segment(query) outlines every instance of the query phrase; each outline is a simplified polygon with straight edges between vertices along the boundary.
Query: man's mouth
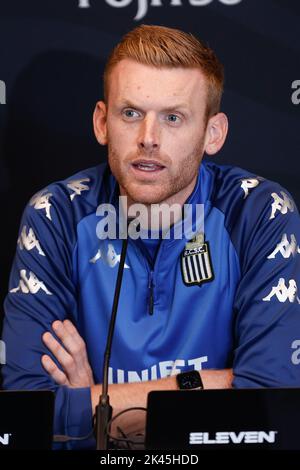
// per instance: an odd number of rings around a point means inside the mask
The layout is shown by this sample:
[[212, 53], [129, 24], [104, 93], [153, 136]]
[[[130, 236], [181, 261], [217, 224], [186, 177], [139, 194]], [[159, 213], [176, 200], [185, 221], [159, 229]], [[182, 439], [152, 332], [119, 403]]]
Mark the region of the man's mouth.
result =
[[137, 170], [145, 172], [157, 172], [162, 170], [166, 167], [155, 161], [139, 161], [133, 163], [132, 166]]

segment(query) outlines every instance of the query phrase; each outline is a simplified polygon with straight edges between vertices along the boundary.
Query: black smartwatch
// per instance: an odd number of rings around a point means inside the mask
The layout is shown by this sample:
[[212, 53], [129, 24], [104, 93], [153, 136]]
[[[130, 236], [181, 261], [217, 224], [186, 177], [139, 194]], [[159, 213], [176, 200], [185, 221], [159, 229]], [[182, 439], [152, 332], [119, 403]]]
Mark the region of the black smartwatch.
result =
[[181, 390], [194, 390], [198, 389], [199, 390], [204, 388], [202, 383], [201, 376], [199, 372], [195, 370], [190, 371], [177, 374], [176, 377], [178, 388]]

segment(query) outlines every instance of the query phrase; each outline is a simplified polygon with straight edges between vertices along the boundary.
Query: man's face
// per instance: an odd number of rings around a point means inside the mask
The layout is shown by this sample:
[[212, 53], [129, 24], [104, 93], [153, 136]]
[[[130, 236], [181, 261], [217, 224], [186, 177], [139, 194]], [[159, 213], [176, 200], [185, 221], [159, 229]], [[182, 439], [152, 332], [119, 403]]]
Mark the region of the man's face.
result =
[[205, 79], [200, 69], [168, 68], [157, 68], [139, 64], [127, 59], [117, 64], [112, 70], [110, 77], [107, 108], [104, 110], [109, 163], [110, 167], [120, 186], [120, 194], [129, 196], [129, 201], [147, 204], [166, 202], [183, 204], [192, 191], [196, 181], [199, 166], [202, 159], [206, 140], [205, 112], [207, 96]]

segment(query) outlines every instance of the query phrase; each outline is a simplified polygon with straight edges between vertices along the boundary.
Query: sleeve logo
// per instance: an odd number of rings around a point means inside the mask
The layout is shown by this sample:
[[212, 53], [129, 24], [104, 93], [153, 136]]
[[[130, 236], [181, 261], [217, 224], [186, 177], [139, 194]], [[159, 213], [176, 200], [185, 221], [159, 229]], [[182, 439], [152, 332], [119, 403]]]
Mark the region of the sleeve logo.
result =
[[244, 199], [246, 199], [248, 197], [249, 193], [249, 189], [252, 189], [256, 187], [260, 184], [260, 182], [258, 178], [246, 178], [241, 180], [241, 188], [243, 189], [244, 193]]
[[39, 210], [45, 210], [46, 216], [49, 220], [52, 220], [50, 211], [51, 207], [51, 203], [49, 201], [52, 194], [53, 193], [47, 192], [46, 193], [47, 189], [38, 193], [31, 198], [29, 205], [34, 207], [34, 209]]
[[266, 258], [269, 259], [273, 259], [276, 257], [277, 253], [281, 253], [282, 257], [285, 258], [289, 258], [292, 254], [293, 258], [296, 254], [300, 254], [300, 248], [298, 244], [297, 246], [297, 241], [295, 235], [291, 233], [291, 240], [289, 241], [286, 233], [284, 233], [281, 240], [277, 245], [273, 252]]
[[276, 193], [275, 192], [271, 194], [272, 198], [273, 198], [273, 202], [271, 206], [272, 209], [270, 219], [268, 220], [274, 219], [277, 211], [280, 211], [280, 213], [285, 214], [289, 211], [294, 212], [295, 208], [295, 205], [292, 199], [288, 197], [286, 193], [282, 191], [280, 191], [281, 197]]
[[34, 232], [32, 228], [29, 228], [28, 235], [27, 233], [27, 229], [26, 225], [22, 227], [22, 231], [19, 237], [17, 242], [20, 249], [21, 250], [26, 249], [24, 250], [30, 251], [35, 248], [36, 248], [40, 256], [45, 256], [45, 254], [42, 249], [38, 239], [36, 237]]
[[265, 297], [261, 300], [269, 302], [273, 296], [276, 296], [278, 301], [283, 303], [287, 301], [287, 300], [291, 303], [298, 302], [298, 304], [300, 304], [300, 300], [298, 296], [297, 295], [298, 288], [297, 287], [296, 281], [293, 279], [289, 280], [289, 284], [287, 288], [284, 278], [280, 278], [278, 282], [277, 286], [273, 286], [270, 293]]
[[10, 293], [16, 293], [20, 291], [25, 294], [36, 294], [41, 290], [47, 294], [48, 295], [52, 295], [52, 294], [46, 287], [44, 283], [37, 278], [37, 277], [34, 273], [30, 271], [29, 273], [29, 277], [27, 277], [25, 269], [21, 269], [23, 270], [20, 270], [20, 279], [19, 283], [17, 287], [10, 290]]
[[70, 194], [70, 196], [71, 202], [76, 196], [80, 196], [83, 191], [87, 191], [90, 189], [88, 185], [82, 183], [87, 182], [88, 182], [91, 180], [88, 178], [84, 178], [82, 179], [74, 180], [70, 181], [66, 186], [74, 192]]

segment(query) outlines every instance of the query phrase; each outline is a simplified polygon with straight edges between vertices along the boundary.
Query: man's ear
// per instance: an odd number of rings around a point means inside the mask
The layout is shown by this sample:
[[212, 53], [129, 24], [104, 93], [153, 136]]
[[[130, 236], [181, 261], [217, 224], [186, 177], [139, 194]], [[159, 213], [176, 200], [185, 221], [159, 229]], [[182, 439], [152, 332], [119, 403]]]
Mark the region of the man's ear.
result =
[[102, 145], [106, 145], [108, 143], [107, 134], [107, 109], [106, 104], [102, 101], [98, 101], [96, 104], [95, 109], [93, 115], [93, 120], [94, 132], [98, 142]]
[[210, 118], [208, 122], [206, 131], [204, 151], [209, 155], [213, 155], [219, 151], [222, 147], [225, 141], [227, 135], [228, 129], [228, 121], [227, 116], [223, 113], [218, 113]]

